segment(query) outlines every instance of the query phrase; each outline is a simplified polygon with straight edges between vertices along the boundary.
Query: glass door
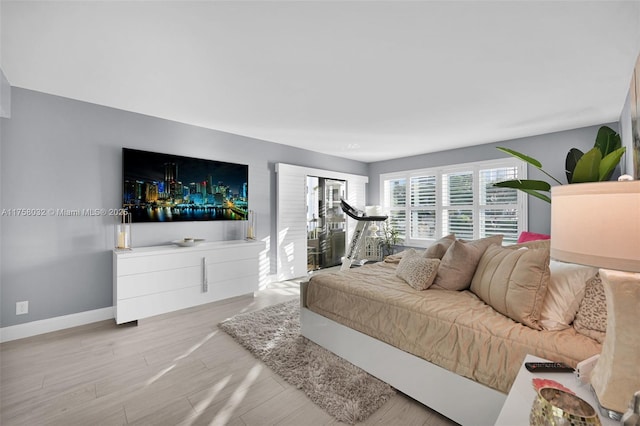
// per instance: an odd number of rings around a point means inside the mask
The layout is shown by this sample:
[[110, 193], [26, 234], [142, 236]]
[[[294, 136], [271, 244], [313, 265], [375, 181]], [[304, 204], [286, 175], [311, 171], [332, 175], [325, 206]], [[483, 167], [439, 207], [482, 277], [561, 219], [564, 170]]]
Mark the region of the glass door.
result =
[[345, 197], [346, 181], [312, 176], [307, 176], [307, 244], [308, 270], [312, 270], [340, 265], [345, 252], [346, 242], [346, 218], [340, 206], [340, 199]]

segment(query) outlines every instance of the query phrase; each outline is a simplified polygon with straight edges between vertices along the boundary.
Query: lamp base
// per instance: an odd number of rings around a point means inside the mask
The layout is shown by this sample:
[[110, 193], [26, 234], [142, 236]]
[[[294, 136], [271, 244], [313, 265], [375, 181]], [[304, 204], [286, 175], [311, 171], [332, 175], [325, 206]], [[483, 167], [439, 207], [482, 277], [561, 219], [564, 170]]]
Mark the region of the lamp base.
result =
[[596, 392], [592, 386], [590, 386], [591, 393], [595, 400], [599, 411], [602, 416], [607, 417], [616, 421], [620, 421], [622, 417], [623, 413], [607, 408], [602, 405], [599, 400]]
[[635, 392], [640, 389], [640, 364], [638, 356], [640, 352], [640, 334], [638, 330], [640, 319], [640, 273], [632, 273], [600, 269], [600, 275], [605, 292], [607, 308], [607, 325], [605, 338], [600, 356], [592, 372], [590, 382], [599, 404], [608, 410], [619, 413], [625, 411]]

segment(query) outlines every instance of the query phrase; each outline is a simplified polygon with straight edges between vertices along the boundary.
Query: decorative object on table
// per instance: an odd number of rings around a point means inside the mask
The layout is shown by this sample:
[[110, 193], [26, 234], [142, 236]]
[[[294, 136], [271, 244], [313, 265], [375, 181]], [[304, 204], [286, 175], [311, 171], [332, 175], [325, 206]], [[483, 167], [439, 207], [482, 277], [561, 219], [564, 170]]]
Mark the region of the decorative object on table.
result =
[[600, 420], [594, 408], [585, 401], [577, 396], [573, 393], [554, 387], [542, 387], [537, 391], [537, 395], [534, 400], [530, 414], [530, 425], [535, 426], [546, 426], [567, 425], [576, 426], [601, 425]]
[[192, 247], [197, 245], [205, 241], [205, 239], [196, 238], [190, 237], [185, 237], [185, 238], [178, 240], [176, 240], [172, 241], [172, 243], [182, 247]]
[[382, 249], [382, 238], [375, 234], [371, 234], [364, 237], [364, 246], [361, 252], [359, 257], [361, 261], [369, 262], [369, 261], [373, 262], [382, 261], [384, 257]]
[[560, 383], [554, 380], [539, 378], [533, 378], [532, 381], [533, 386], [537, 393], [541, 389], [546, 387], [559, 389], [568, 393], [575, 394], [572, 390], [566, 387]]
[[304, 392], [312, 401], [341, 422], [352, 424], [364, 421], [394, 395], [395, 391], [392, 387], [304, 337], [300, 333], [300, 301], [296, 299], [253, 312], [237, 315], [220, 323], [218, 327], [232, 337], [286, 381]]
[[[566, 156], [565, 165], [566, 179], [569, 184], [578, 183], [608, 181], [619, 163], [626, 149], [622, 144], [620, 135], [607, 126], [603, 126], [599, 128], [593, 148], [585, 153], [576, 148], [572, 148]], [[551, 189], [551, 184], [542, 180], [518, 179], [493, 183], [497, 187], [514, 188], [550, 203], [552, 199], [547, 194]], [[548, 176], [558, 184], [562, 185], [561, 181], [542, 169], [542, 165], [538, 160], [513, 150], [498, 146], [497, 149], [522, 160], [535, 167]]]
[[249, 240], [255, 240], [256, 238], [256, 216], [254, 211], [253, 210], [249, 210], [247, 215], [246, 234], [246, 239]]
[[[368, 226], [368, 235], [365, 236], [364, 247], [364, 253], [362, 258], [367, 261], [381, 261], [384, 257], [382, 247], [382, 239], [379, 234], [380, 228], [375, 221]], [[381, 216], [383, 213], [381, 206], [366, 206], [365, 209], [366, 216]]]
[[119, 214], [115, 216], [116, 223], [114, 228], [115, 232], [114, 236], [115, 238], [115, 248], [121, 250], [131, 250], [131, 214], [128, 212], [123, 210]]
[[551, 222], [551, 257], [557, 260], [602, 268], [599, 272], [606, 298], [607, 314], [607, 326], [601, 355], [591, 374], [591, 385], [602, 413], [616, 420], [620, 419], [634, 393], [640, 389], [640, 333], [638, 327], [640, 318], [640, 180], [632, 181], [589, 183], [574, 185], [557, 186], [552, 189]]

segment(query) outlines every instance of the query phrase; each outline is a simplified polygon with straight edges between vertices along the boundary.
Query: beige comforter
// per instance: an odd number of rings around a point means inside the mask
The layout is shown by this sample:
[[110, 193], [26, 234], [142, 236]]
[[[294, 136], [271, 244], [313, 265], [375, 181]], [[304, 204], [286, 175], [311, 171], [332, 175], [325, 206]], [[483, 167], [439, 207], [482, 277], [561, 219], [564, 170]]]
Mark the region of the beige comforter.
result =
[[561, 331], [537, 331], [516, 322], [495, 311], [469, 291], [457, 291], [430, 289], [423, 291], [415, 290], [395, 275], [396, 264], [382, 262], [343, 272], [320, 273], [312, 277], [308, 287], [306, 303], [310, 310], [431, 362], [448, 370], [503, 392], [508, 392], [527, 353], [574, 366], [580, 361], [600, 352], [601, 346], [596, 341], [575, 332], [573, 328]]

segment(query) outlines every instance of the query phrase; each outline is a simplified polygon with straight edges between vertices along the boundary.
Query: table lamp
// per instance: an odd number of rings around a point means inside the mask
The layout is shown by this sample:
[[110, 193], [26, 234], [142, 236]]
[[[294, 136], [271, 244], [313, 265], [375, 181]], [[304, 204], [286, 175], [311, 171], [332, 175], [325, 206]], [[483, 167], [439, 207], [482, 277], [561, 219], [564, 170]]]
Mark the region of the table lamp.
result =
[[591, 386], [603, 414], [617, 420], [626, 409], [635, 392], [640, 390], [640, 180], [631, 181], [584, 183], [552, 187], [551, 220], [551, 257], [561, 261], [598, 267], [605, 293], [607, 309], [607, 326], [601, 354], [591, 376]]

